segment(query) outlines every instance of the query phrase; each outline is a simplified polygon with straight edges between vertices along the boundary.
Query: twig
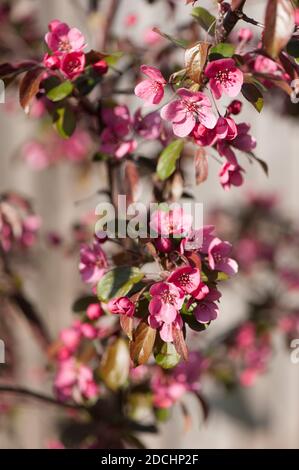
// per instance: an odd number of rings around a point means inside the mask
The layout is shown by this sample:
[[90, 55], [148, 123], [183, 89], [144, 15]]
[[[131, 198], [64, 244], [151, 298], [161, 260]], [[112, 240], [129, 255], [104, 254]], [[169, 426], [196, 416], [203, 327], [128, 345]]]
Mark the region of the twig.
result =
[[82, 405], [73, 404], [61, 402], [50, 396], [22, 387], [2, 384], [0, 387], [0, 393], [10, 393], [18, 395], [25, 396], [29, 398], [36, 399], [45, 403], [61, 407], [68, 409], [79, 410], [88, 410], [88, 408]]

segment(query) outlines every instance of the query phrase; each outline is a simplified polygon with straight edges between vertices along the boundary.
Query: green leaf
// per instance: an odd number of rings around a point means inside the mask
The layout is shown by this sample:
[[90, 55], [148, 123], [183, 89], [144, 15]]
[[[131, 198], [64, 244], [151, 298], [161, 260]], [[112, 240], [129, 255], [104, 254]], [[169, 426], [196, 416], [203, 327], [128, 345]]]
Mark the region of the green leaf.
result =
[[106, 302], [113, 298], [126, 295], [132, 288], [136, 284], [144, 277], [144, 273], [139, 270], [139, 268], [131, 267], [116, 267], [105, 274], [99, 282], [97, 286], [97, 293], [98, 297], [101, 301]]
[[197, 21], [204, 30], [209, 32], [209, 34], [213, 36], [215, 33], [216, 19], [213, 15], [209, 13], [209, 11], [202, 7], [197, 7], [192, 10], [191, 14]]
[[298, 61], [299, 61], [299, 41], [297, 40], [291, 40], [287, 45], [286, 50], [287, 48], [287, 53], [293, 57]]
[[267, 163], [263, 160], [259, 158], [254, 154], [251, 152], [250, 151], [250, 156], [259, 164], [266, 175], [267, 176], [269, 176], [269, 171]]
[[262, 94], [258, 87], [255, 84], [251, 83], [244, 83], [241, 91], [243, 95], [255, 108], [258, 112], [261, 112], [263, 108], [264, 103], [264, 99]]
[[184, 49], [188, 47], [188, 41], [183, 40], [174, 38], [174, 37], [161, 31], [159, 28], [154, 27], [153, 30], [155, 32], [161, 36], [168, 40], [175, 45]]
[[74, 87], [73, 83], [69, 80], [66, 80], [48, 91], [47, 96], [50, 100], [54, 102], [61, 101], [72, 93]]
[[157, 167], [157, 173], [160, 180], [165, 180], [175, 171], [176, 167], [176, 162], [179, 158], [183, 149], [184, 145], [184, 140], [178, 139], [169, 144], [163, 151], [160, 156]]
[[60, 107], [55, 110], [53, 117], [53, 122], [56, 129], [58, 133], [62, 138], [66, 139], [70, 137], [73, 133], [76, 127], [76, 121], [75, 116], [73, 112], [69, 106], [63, 106], [65, 107]]
[[122, 51], [118, 51], [111, 53], [104, 57], [105, 62], [110, 66], [112, 66], [116, 65], [119, 60], [124, 54]]
[[100, 375], [104, 382], [107, 387], [114, 391], [118, 390], [121, 387], [125, 384], [128, 378], [130, 366], [130, 358], [128, 346], [127, 342], [123, 338], [118, 338], [112, 343], [107, 348], [102, 360], [100, 367]]
[[88, 295], [90, 296], [83, 296], [79, 298], [74, 302], [72, 306], [72, 310], [76, 313], [80, 313], [85, 312], [89, 305], [93, 303], [98, 303], [98, 300], [96, 296]]
[[173, 344], [171, 343], [165, 343], [163, 342], [160, 346], [159, 350], [155, 352], [155, 357], [156, 363], [160, 366], [165, 369], [169, 369], [174, 367], [178, 364], [180, 360], [180, 356], [177, 352]]
[[220, 59], [224, 57], [229, 58], [233, 56], [235, 52], [235, 47], [233, 44], [225, 43], [219, 43], [210, 49], [209, 58], [209, 60], [215, 60]]
[[223, 272], [218, 272], [217, 276], [216, 281], [225, 281], [229, 279], [229, 275]]

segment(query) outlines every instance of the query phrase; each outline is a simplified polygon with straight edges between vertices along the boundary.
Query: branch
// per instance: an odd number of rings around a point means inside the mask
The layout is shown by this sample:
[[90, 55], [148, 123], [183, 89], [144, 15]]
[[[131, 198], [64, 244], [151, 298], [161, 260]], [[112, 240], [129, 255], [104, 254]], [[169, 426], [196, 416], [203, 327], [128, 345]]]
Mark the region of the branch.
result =
[[223, 20], [222, 26], [221, 24], [218, 39], [219, 42], [223, 42], [229, 35], [239, 20], [240, 19], [240, 15], [246, 2], [246, 0], [241, 0], [238, 6], [235, 10], [229, 9]]
[[120, 1], [118, 0], [110, 0], [108, 5], [103, 28], [100, 42], [99, 47], [100, 50], [103, 51], [106, 49], [110, 30], [113, 24], [114, 18], [118, 8]]
[[79, 405], [61, 402], [52, 397], [43, 394], [23, 387], [7, 385], [0, 385], [0, 393], [10, 393], [23, 396], [41, 401], [45, 403], [61, 407], [68, 409], [77, 410], [87, 410], [88, 408], [82, 405]]

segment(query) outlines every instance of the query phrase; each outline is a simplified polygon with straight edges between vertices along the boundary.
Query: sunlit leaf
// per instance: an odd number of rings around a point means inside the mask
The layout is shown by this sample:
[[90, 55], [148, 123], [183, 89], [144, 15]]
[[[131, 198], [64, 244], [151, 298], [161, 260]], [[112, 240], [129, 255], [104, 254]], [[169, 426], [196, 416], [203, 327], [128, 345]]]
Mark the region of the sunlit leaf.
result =
[[156, 336], [156, 330], [150, 327], [147, 322], [142, 320], [139, 324], [133, 335], [133, 340], [130, 344], [130, 356], [135, 365], [145, 364], [148, 360], [152, 352]]
[[47, 92], [47, 96], [50, 100], [54, 102], [61, 101], [72, 93], [74, 87], [72, 82], [69, 80], [67, 80], [54, 87]]
[[22, 79], [20, 84], [19, 95], [19, 100], [22, 107], [27, 114], [29, 111], [29, 105], [32, 99], [35, 97], [39, 90], [40, 83], [42, 79], [42, 76], [44, 72], [44, 68], [38, 67], [27, 72]]
[[123, 338], [118, 338], [111, 344], [107, 348], [104, 354], [100, 367], [100, 375], [107, 387], [114, 391], [118, 389], [123, 386], [126, 382], [128, 378], [130, 365], [130, 357], [127, 343]]
[[107, 272], [99, 282], [97, 288], [97, 292], [98, 298], [104, 302], [108, 302], [112, 298], [126, 295], [132, 288], [136, 284], [145, 276], [138, 268], [132, 267], [117, 267]]
[[208, 174], [208, 165], [206, 153], [205, 149], [201, 147], [201, 148], [197, 149], [195, 153], [195, 176], [196, 184], [198, 185], [202, 183], [207, 180]]
[[158, 365], [165, 369], [169, 369], [174, 367], [178, 364], [180, 360], [180, 356], [177, 352], [173, 344], [171, 343], [166, 343], [161, 341], [160, 347], [159, 347], [157, 351], [155, 351], [155, 360]]
[[202, 7], [197, 7], [192, 10], [192, 15], [204, 30], [209, 32], [210, 36], [215, 34], [216, 20], [215, 16], [212, 15], [209, 11]]
[[201, 83], [203, 70], [206, 63], [208, 53], [210, 46], [210, 44], [204, 42], [200, 42], [191, 48], [186, 49], [185, 54], [185, 64], [186, 72], [189, 78], [195, 82], [199, 84]]
[[157, 169], [157, 174], [161, 180], [165, 180], [175, 171], [176, 167], [176, 162], [179, 158], [183, 149], [184, 145], [184, 140], [178, 139], [172, 142], [164, 149], [159, 158]]
[[265, 17], [265, 28], [263, 38], [263, 44], [266, 52], [273, 57], [276, 58], [289, 41], [294, 31], [294, 9], [291, 0], [268, 0]]
[[75, 130], [76, 126], [76, 120], [75, 116], [73, 112], [69, 106], [64, 106], [56, 109], [53, 116], [53, 122], [56, 129], [60, 136], [65, 139], [69, 138]]

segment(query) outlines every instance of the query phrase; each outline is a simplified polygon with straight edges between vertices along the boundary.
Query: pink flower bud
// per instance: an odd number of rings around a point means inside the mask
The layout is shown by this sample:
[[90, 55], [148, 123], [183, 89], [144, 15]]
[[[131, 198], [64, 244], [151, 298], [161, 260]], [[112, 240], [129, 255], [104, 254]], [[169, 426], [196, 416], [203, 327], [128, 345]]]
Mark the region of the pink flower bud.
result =
[[108, 308], [111, 313], [116, 314], [127, 315], [125, 316], [131, 317], [134, 315], [135, 307], [134, 303], [128, 298], [126, 297], [120, 297], [118, 298], [112, 299], [112, 300], [108, 302]]
[[87, 317], [91, 320], [97, 320], [103, 313], [103, 311], [100, 305], [101, 304], [93, 303], [88, 306], [86, 313]]
[[229, 115], [230, 114], [237, 115], [241, 112], [242, 108], [242, 102], [238, 100], [233, 100], [230, 104], [227, 109]]
[[241, 28], [238, 32], [238, 40], [244, 42], [248, 42], [252, 40], [253, 36], [253, 35], [252, 31], [248, 28]]
[[109, 67], [108, 66], [107, 62], [104, 60], [99, 60], [99, 61], [94, 64], [93, 63], [93, 68], [99, 75], [103, 75], [107, 73]]
[[155, 245], [158, 251], [162, 252], [163, 253], [168, 253], [172, 251], [173, 247], [173, 243], [171, 239], [169, 238], [159, 238], [155, 240]]
[[44, 66], [52, 70], [57, 69], [60, 67], [60, 58], [54, 55], [50, 55], [47, 53], [46, 53], [43, 58], [43, 62]]

